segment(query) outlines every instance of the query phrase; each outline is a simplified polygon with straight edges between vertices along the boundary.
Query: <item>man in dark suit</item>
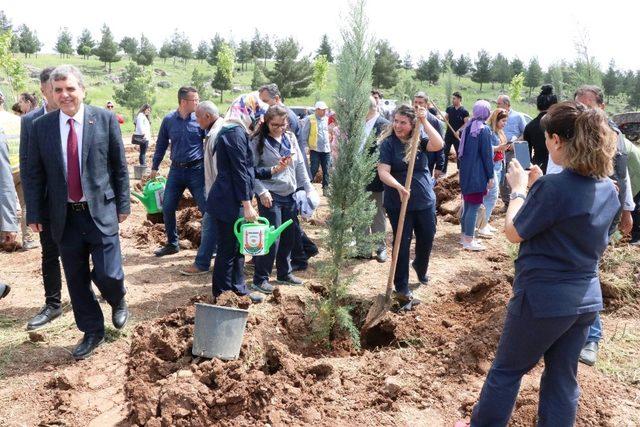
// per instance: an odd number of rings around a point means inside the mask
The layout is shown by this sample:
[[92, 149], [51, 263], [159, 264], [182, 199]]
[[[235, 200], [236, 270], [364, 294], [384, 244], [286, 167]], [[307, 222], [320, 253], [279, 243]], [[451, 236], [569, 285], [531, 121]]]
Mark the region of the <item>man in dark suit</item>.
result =
[[[53, 239], [47, 215], [42, 218], [43, 231], [39, 233], [42, 253], [42, 272], [45, 295], [45, 306], [27, 323], [27, 330], [34, 330], [44, 326], [62, 314], [61, 301], [61, 273], [58, 248]], [[23, 116], [21, 120], [20, 149], [21, 181], [24, 188], [29, 186], [29, 175], [25, 172], [28, 164], [27, 159], [29, 139], [33, 125], [33, 121], [47, 113], [57, 110], [57, 105], [54, 99], [50, 76], [55, 67], [49, 67], [42, 70], [40, 77], [41, 92], [46, 100], [45, 105]]]
[[[84, 87], [82, 75], [78, 69], [70, 65], [61, 65], [53, 71], [50, 78], [56, 103], [60, 109], [34, 120], [29, 143], [26, 172], [28, 176], [27, 201], [27, 220], [33, 231], [42, 232], [43, 212], [48, 211], [52, 235], [59, 247], [76, 323], [85, 336], [72, 353], [77, 360], [87, 358], [104, 340], [104, 320], [102, 312], [91, 286], [92, 279], [103, 297], [112, 307], [112, 323], [118, 330], [124, 326], [129, 316], [125, 295], [124, 277], [118, 232], [120, 222], [124, 221], [130, 212], [128, 170], [119, 125], [113, 113], [84, 104]], [[94, 270], [90, 270], [90, 257]]]

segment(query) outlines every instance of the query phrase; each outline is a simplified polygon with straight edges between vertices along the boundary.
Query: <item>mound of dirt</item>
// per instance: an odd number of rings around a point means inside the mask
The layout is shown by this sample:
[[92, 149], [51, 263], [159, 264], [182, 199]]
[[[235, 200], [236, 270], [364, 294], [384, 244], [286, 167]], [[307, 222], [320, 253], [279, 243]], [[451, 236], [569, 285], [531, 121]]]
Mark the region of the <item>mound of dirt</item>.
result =
[[452, 206], [446, 205], [443, 210], [443, 205], [451, 201], [457, 201], [459, 206], [459, 201], [461, 192], [459, 183], [458, 172], [437, 181], [434, 190], [436, 197], [436, 206], [437, 212], [441, 215], [445, 215], [450, 214], [455, 215], [458, 209], [455, 204]]

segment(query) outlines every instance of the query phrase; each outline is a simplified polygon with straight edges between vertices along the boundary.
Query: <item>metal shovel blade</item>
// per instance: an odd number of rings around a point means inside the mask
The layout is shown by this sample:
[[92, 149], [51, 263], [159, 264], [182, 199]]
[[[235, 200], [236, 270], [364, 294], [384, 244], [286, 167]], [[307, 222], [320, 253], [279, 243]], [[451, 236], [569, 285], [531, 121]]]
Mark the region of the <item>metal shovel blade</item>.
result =
[[367, 314], [364, 324], [361, 329], [361, 335], [365, 335], [369, 330], [377, 325], [382, 319], [387, 312], [391, 309], [392, 303], [392, 299], [387, 297], [385, 294], [378, 294]]

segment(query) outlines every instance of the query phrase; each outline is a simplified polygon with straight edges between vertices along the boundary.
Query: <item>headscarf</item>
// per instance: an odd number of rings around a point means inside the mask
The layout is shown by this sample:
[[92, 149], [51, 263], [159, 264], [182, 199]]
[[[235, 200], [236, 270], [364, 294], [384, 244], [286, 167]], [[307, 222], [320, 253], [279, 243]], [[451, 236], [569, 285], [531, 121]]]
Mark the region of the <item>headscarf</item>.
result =
[[240, 125], [248, 132], [250, 127], [264, 114], [268, 108], [268, 106], [260, 100], [258, 92], [251, 92], [253, 93], [244, 94], [235, 99], [231, 104], [225, 115], [225, 125], [230, 124], [236, 124]]
[[489, 102], [485, 100], [478, 100], [474, 105], [472, 119], [462, 128], [460, 141], [458, 158], [462, 158], [464, 153], [465, 140], [467, 134], [466, 130], [470, 127], [469, 133], [476, 138], [484, 126], [486, 121], [490, 115], [491, 110]]

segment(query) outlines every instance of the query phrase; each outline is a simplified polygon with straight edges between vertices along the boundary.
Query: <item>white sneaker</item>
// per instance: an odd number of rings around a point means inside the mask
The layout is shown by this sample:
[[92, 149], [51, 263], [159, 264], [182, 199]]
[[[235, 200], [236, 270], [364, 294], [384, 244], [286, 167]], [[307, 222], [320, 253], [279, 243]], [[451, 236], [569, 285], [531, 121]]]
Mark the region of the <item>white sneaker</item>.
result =
[[640, 240], [635, 240], [637, 241], [632, 241], [628, 244], [636, 246], [640, 246]]
[[475, 251], [482, 251], [486, 250], [486, 247], [475, 240], [473, 240], [469, 243], [465, 243], [463, 244], [463, 248], [464, 250]]
[[494, 237], [494, 235], [492, 231], [488, 228], [488, 225], [484, 227], [477, 230], [477, 235], [480, 237], [486, 238], [490, 238]]

